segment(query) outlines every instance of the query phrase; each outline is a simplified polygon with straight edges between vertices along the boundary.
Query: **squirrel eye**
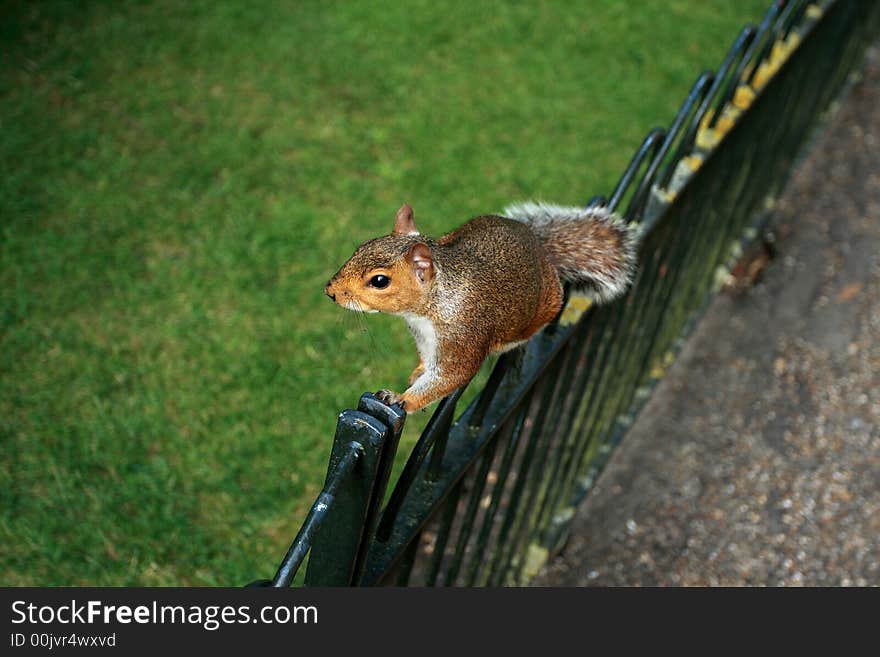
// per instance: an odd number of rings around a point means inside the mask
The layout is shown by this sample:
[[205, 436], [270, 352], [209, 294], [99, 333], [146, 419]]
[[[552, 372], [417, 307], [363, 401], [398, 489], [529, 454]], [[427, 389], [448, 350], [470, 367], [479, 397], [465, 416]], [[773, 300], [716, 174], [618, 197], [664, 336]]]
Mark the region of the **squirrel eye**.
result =
[[391, 280], [390, 278], [384, 275], [375, 275], [370, 279], [369, 284], [372, 287], [380, 289], [386, 288], [390, 284]]

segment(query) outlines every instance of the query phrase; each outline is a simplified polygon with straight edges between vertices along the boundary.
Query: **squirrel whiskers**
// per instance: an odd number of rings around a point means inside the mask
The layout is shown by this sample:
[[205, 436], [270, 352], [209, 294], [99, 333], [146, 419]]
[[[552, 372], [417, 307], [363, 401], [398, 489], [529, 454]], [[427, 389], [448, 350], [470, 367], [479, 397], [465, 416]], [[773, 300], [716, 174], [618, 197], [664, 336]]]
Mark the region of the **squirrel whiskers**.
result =
[[633, 228], [603, 208], [576, 208], [529, 202], [508, 207], [503, 216], [489, 215], [476, 217], [454, 231], [435, 240], [421, 235], [414, 223], [412, 208], [404, 204], [397, 213], [392, 233], [363, 243], [328, 283], [324, 292], [340, 306], [361, 312], [385, 312], [403, 316], [415, 340], [421, 360], [409, 378], [409, 386], [401, 395], [384, 389], [376, 394], [387, 403], [399, 403], [410, 413], [464, 385], [474, 376], [488, 354], [504, 352], [521, 344], [557, 316], [563, 306], [563, 281], [587, 290], [599, 303], [619, 297], [629, 286], [636, 264], [636, 242]]

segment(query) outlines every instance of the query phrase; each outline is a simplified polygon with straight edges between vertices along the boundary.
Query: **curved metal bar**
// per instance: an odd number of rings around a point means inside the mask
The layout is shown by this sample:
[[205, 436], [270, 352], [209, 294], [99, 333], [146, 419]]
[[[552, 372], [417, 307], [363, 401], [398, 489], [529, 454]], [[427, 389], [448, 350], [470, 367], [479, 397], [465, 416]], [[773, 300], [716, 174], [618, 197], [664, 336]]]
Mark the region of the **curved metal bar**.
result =
[[271, 587], [289, 587], [310, 548], [314, 536], [332, 508], [338, 489], [342, 481], [350, 475], [355, 465], [364, 452], [363, 446], [354, 441], [349, 444], [349, 449], [337, 464], [326, 485], [312, 506], [303, 524], [293, 541], [276, 574], [271, 583]]
[[669, 138], [665, 129], [655, 129], [650, 132], [646, 139], [651, 141], [651, 155], [647, 167], [641, 177], [637, 186], [623, 215], [626, 220], [633, 220], [640, 211], [644, 208], [644, 204], [647, 199], [647, 193], [659, 166], [668, 149]]
[[766, 61], [771, 54], [775, 43], [778, 39], [783, 27], [794, 12], [797, 3], [793, 2], [788, 2], [775, 21], [770, 32], [770, 36], [765, 43], [755, 61], [755, 65], [751, 69], [747, 82], [751, 85], [757, 72], [760, 67], [760, 63]]
[[659, 142], [665, 137], [665, 130], [662, 128], [654, 128], [647, 135], [631, 160], [620, 180], [614, 190], [611, 196], [607, 206], [609, 210], [615, 211], [620, 202], [634, 180], [643, 163], [649, 155], [659, 147]]
[[[679, 113], [679, 117], [699, 86], [706, 86], [699, 97], [699, 104], [692, 114], [688, 112], [691, 117], [681, 139], [678, 140], [678, 145], [672, 157], [656, 178], [658, 186], [666, 187], [671, 179], [677, 165], [681, 159], [690, 148], [700, 121], [708, 106], [713, 93], [717, 88], [717, 75], [711, 71], [705, 71], [696, 82], [688, 98]], [[670, 144], [681, 130], [676, 128], [675, 121], [670, 129]]]
[[809, 4], [808, 0], [797, 0], [793, 4], [798, 8], [788, 17], [788, 22], [784, 29], [783, 38], [788, 38], [793, 28], [801, 23], [801, 20]]
[[701, 74], [693, 86], [672, 123], [664, 139], [641, 181], [639, 186], [633, 196], [625, 216], [631, 218], [644, 207], [657, 173], [672, 145], [683, 129], [686, 120], [697, 104], [705, 95], [714, 77], [712, 72], [708, 71]]
[[775, 3], [768, 9], [755, 35], [739, 63], [724, 92], [720, 97], [708, 127], [715, 127], [725, 105], [731, 101], [742, 79], [743, 73], [748, 66], [756, 59], [756, 53], [760, 52], [765, 38], [770, 34], [780, 9], [779, 4]]
[[677, 163], [693, 146], [699, 127], [712, 103], [722, 86], [728, 74], [753, 38], [756, 32], [756, 27], [749, 25], [742, 30], [734, 42], [715, 76], [711, 86], [691, 120], [688, 130], [679, 145], [676, 155], [667, 170], [662, 174], [660, 185], [664, 187], [669, 183], [674, 172], [674, 167]]

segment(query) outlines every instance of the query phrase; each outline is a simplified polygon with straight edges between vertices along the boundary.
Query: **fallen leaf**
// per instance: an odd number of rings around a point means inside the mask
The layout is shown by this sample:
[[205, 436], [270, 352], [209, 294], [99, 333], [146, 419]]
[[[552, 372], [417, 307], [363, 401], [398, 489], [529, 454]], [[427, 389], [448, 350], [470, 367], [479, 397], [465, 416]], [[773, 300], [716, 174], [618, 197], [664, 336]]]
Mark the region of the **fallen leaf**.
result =
[[837, 296], [837, 302], [840, 303], [850, 301], [859, 294], [863, 286], [862, 283], [857, 281], [858, 282], [849, 283], [841, 289]]

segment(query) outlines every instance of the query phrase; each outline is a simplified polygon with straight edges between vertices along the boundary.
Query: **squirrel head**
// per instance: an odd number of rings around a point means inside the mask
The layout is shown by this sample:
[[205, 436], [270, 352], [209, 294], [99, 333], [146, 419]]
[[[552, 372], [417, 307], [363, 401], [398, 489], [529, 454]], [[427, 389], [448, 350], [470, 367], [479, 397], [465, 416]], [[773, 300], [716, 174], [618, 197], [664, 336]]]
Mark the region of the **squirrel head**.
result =
[[405, 203], [397, 212], [392, 233], [388, 235], [364, 242], [330, 280], [325, 289], [325, 293], [340, 306], [360, 312], [376, 312], [399, 313], [416, 311], [431, 287], [436, 271], [431, 248], [431, 241], [420, 235], [414, 223], [412, 207]]

